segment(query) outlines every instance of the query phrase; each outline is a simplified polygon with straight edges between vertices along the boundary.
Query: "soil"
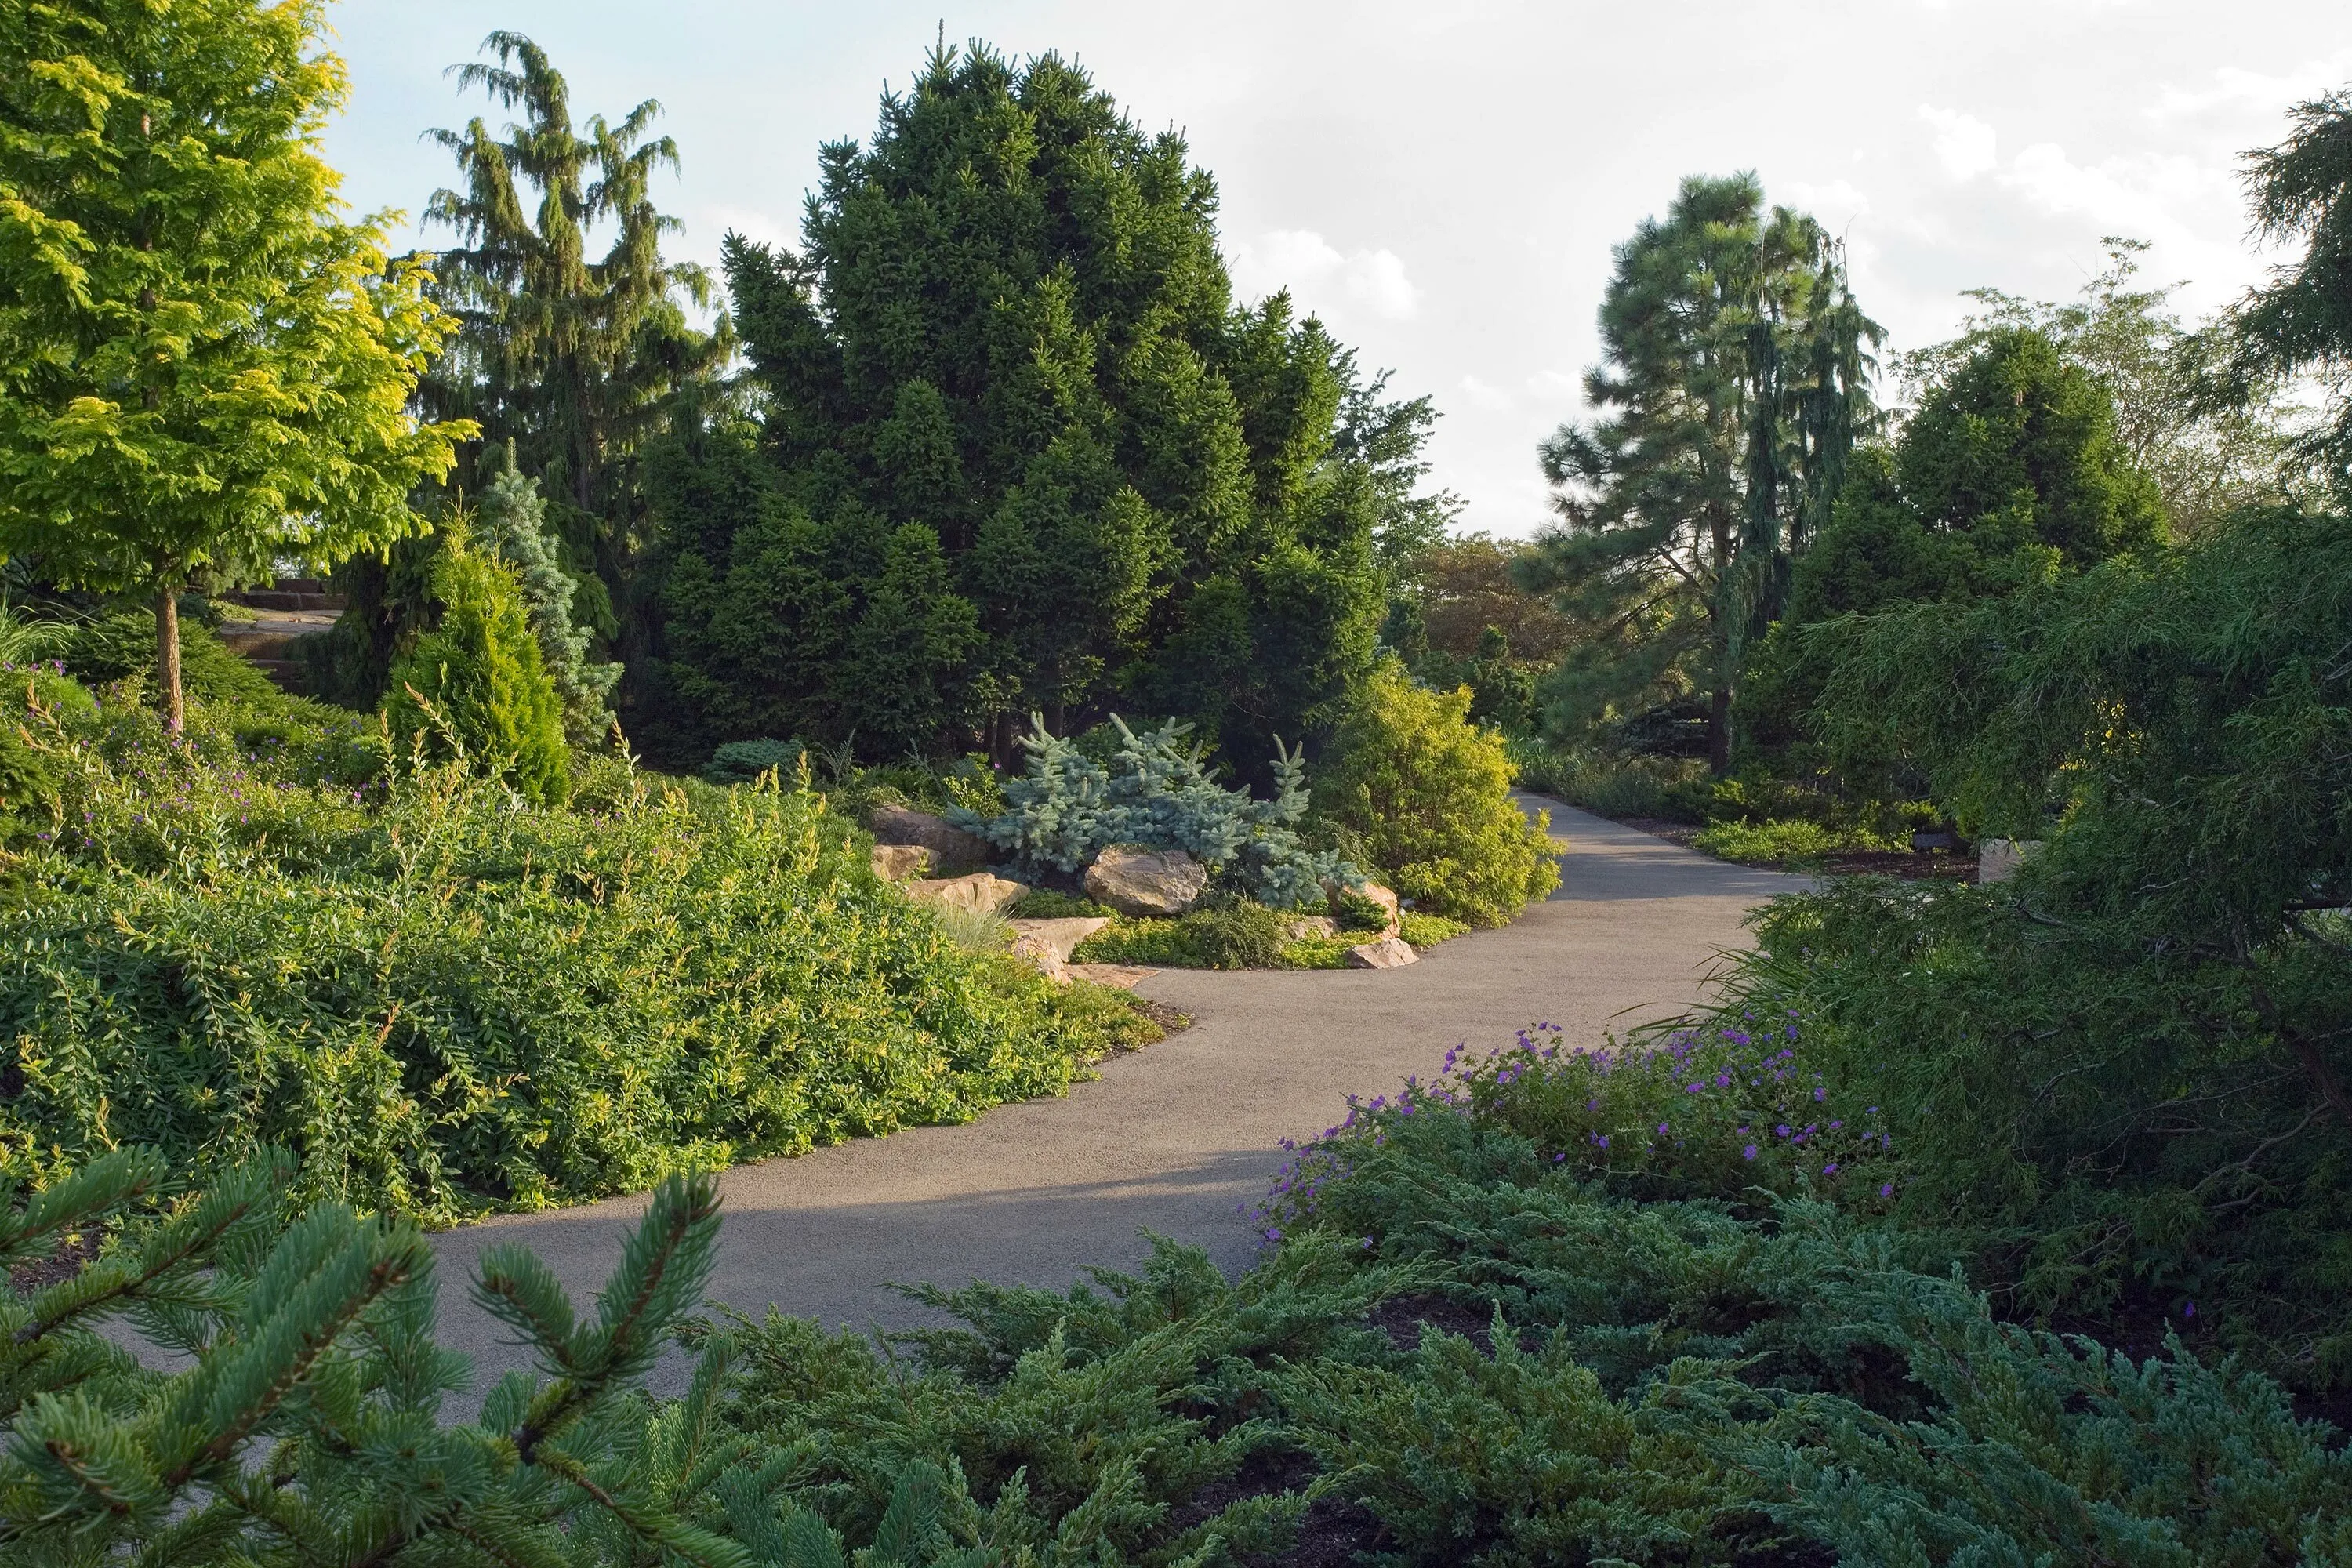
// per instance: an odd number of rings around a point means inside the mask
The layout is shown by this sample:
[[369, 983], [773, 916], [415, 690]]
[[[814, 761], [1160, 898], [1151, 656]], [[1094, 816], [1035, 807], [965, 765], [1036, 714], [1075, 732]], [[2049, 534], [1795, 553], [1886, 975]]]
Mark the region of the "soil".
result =
[[1166, 1004], [1138, 996], [1130, 999], [1130, 1005], [1161, 1029], [1164, 1037], [1172, 1037], [1191, 1027], [1193, 1022], [1192, 1016]]
[[[1815, 860], [1739, 862], [1766, 869], [1838, 876], [1877, 875], [1914, 880], [1945, 880], [1968, 883], [1976, 881], [1977, 862], [1971, 858], [1943, 851], [1843, 851]], [[1629, 827], [1689, 848], [1704, 828], [1696, 825], [1665, 819], [1643, 817], [1612, 818]]]
[[94, 1230], [64, 1239], [49, 1258], [15, 1266], [9, 1270], [10, 1283], [19, 1295], [27, 1295], [78, 1275], [98, 1254], [100, 1237]]

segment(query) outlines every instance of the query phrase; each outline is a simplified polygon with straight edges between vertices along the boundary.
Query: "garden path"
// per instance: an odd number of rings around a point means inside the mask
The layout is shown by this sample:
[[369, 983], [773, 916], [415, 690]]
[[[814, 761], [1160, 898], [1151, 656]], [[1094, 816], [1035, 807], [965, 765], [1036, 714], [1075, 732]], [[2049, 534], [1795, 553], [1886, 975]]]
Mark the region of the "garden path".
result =
[[[1344, 1114], [1344, 1094], [1391, 1092], [1408, 1074], [1431, 1075], [1455, 1042], [1480, 1051], [1538, 1019], [1559, 1024], [1570, 1042], [1598, 1043], [1606, 1030], [1687, 1006], [1721, 951], [1745, 943], [1742, 916], [1752, 905], [1805, 885], [1801, 878], [1731, 866], [1549, 800], [1529, 796], [1568, 839], [1561, 889], [1511, 926], [1451, 941], [1401, 971], [1158, 972], [1138, 989], [1193, 1016], [1193, 1027], [1162, 1043], [1110, 1061], [1065, 1098], [998, 1107], [967, 1126], [917, 1129], [734, 1169], [724, 1175], [725, 1230], [709, 1298], [761, 1315], [770, 1305], [834, 1325], [907, 1327], [936, 1319], [887, 1288], [892, 1280], [958, 1286], [976, 1279], [1066, 1289], [1088, 1264], [1129, 1268], [1148, 1253], [1145, 1229], [1203, 1247], [1230, 1273], [1248, 1266], [1257, 1240], [1236, 1209], [1262, 1196], [1281, 1160], [1277, 1140], [1315, 1134]], [[477, 1254], [490, 1244], [519, 1241], [533, 1247], [586, 1306], [645, 1205], [635, 1195], [554, 1212], [499, 1217], [435, 1237], [443, 1269], [442, 1344], [474, 1357], [479, 1390], [520, 1358], [503, 1329], [464, 1298]], [[675, 1384], [679, 1367], [667, 1365], [656, 1384]]]

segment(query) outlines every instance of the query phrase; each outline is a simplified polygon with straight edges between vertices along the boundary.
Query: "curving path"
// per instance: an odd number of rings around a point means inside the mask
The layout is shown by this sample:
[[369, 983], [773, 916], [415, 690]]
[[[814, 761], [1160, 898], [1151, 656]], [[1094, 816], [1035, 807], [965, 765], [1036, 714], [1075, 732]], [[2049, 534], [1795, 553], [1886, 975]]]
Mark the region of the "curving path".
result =
[[[1246, 1267], [1256, 1244], [1235, 1208], [1262, 1195], [1278, 1163], [1277, 1141], [1317, 1133], [1344, 1113], [1343, 1095], [1389, 1092], [1408, 1074], [1432, 1074], [1451, 1044], [1504, 1044], [1519, 1026], [1548, 1018], [1577, 1043], [1597, 1043], [1607, 1029], [1686, 1006], [1722, 950], [1745, 943], [1744, 911], [1803, 880], [1731, 866], [1538, 796], [1568, 842], [1561, 889], [1509, 927], [1449, 942], [1405, 970], [1383, 972], [1159, 972], [1138, 989], [1193, 1016], [1194, 1026], [1165, 1042], [1112, 1060], [1065, 1098], [1003, 1106], [962, 1127], [918, 1129], [731, 1170], [723, 1179], [726, 1227], [709, 1298], [759, 1315], [770, 1305], [834, 1325], [907, 1327], [931, 1316], [887, 1288], [892, 1280], [958, 1286], [977, 1279], [1065, 1289], [1090, 1264], [1129, 1268], [1146, 1254], [1145, 1229], [1204, 1247], [1229, 1272]], [[474, 1357], [478, 1390], [520, 1359], [501, 1328], [466, 1300], [461, 1284], [481, 1247], [512, 1240], [533, 1246], [585, 1305], [611, 1268], [644, 1201], [633, 1196], [551, 1213], [503, 1216], [435, 1237], [443, 1268], [442, 1344]]]

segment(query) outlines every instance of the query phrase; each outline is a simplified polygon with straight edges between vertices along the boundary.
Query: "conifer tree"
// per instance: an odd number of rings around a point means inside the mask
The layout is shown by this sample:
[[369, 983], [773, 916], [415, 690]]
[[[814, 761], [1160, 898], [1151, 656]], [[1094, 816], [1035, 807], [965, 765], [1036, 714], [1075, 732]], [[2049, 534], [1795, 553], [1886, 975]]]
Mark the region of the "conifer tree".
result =
[[1696, 694], [1705, 704], [1705, 752], [1718, 772], [1729, 765], [1731, 697], [1742, 644], [1761, 635], [1785, 602], [1792, 563], [1826, 520], [1852, 447], [1872, 420], [1868, 350], [1882, 335], [1853, 301], [1837, 247], [1811, 218], [1783, 207], [1765, 211], [1758, 181], [1745, 175], [1686, 179], [1664, 220], [1647, 220], [1616, 252], [1616, 269], [1600, 313], [1604, 361], [1587, 375], [1586, 400], [1602, 415], [1590, 425], [1565, 424], [1540, 449], [1563, 525], [1525, 561], [1524, 579], [1584, 623], [1590, 638], [1553, 683], [1553, 712], [1570, 726], [1638, 715]]
[[[648, 99], [614, 123], [597, 114], [575, 127], [568, 84], [542, 49], [522, 35], [493, 31], [481, 46], [491, 58], [456, 68], [459, 82], [522, 117], [498, 132], [478, 116], [460, 130], [429, 133], [456, 158], [463, 188], [437, 190], [425, 207], [426, 223], [452, 228], [459, 244], [434, 258], [436, 299], [463, 323], [450, 352], [436, 364], [421, 390], [427, 409], [478, 421], [484, 439], [470, 451], [467, 473], [479, 494], [512, 462], [541, 483], [552, 522], [583, 581], [582, 618], [613, 637], [643, 538], [645, 510], [639, 467], [645, 445], [679, 413], [713, 395], [734, 342], [725, 316], [706, 331], [688, 314], [713, 304], [713, 281], [700, 266], [664, 258], [660, 239], [678, 226], [653, 204], [654, 177], [679, 167], [674, 142], [649, 134], [662, 106]], [[591, 234], [609, 225], [614, 237], [601, 257], [590, 254]]]
[[2291, 111], [2292, 132], [2283, 143], [2249, 154], [2247, 174], [2255, 229], [2273, 243], [2303, 243], [2304, 254], [2243, 302], [2235, 323], [2236, 351], [2228, 391], [2242, 401], [2257, 395], [2259, 388], [2281, 376], [2307, 375], [2317, 378], [2331, 395], [2330, 419], [2304, 442], [2304, 455], [2324, 467], [2340, 496], [2352, 505], [2352, 88], [2302, 103]]
[[[1297, 319], [1285, 295], [1237, 309], [1216, 243], [1214, 185], [1174, 133], [1146, 134], [1078, 68], [1050, 54], [1020, 67], [981, 47], [937, 51], [906, 95], [887, 98], [872, 141], [828, 145], [798, 252], [730, 237], [725, 258], [737, 322], [765, 401], [759, 428], [714, 426], [680, 443], [665, 476], [667, 682], [684, 708], [708, 704], [717, 721], [702, 742], [760, 733], [856, 741], [870, 755], [987, 740], [1008, 761], [1024, 713], [1041, 710], [1057, 731], [1082, 726], [1115, 702], [1188, 716], [1244, 770], [1262, 769], [1276, 734], [1303, 735], [1369, 665], [1385, 595], [1373, 538], [1412, 520], [1412, 467], [1428, 411], [1380, 399], [1317, 321]], [[923, 700], [832, 679], [842, 648], [887, 618]], [[919, 589], [884, 594], [890, 569]]]
[[538, 639], [543, 665], [562, 700], [567, 735], [576, 743], [593, 743], [605, 738], [614, 721], [607, 700], [622, 672], [619, 665], [589, 658], [590, 629], [574, 624], [572, 606], [578, 584], [560, 563], [557, 544], [543, 527], [544, 507], [536, 479], [522, 475], [515, 466], [511, 440], [506, 449], [507, 466], [482, 495], [474, 526], [485, 548], [519, 573], [530, 625]]
[[324, 565], [416, 530], [407, 492], [446, 470], [462, 422], [418, 423], [405, 410], [418, 371], [448, 325], [424, 298], [421, 268], [387, 263], [380, 222], [346, 222], [317, 138], [346, 93], [342, 62], [321, 49], [323, 1], [97, 0], [86, 5], [0, 8], [0, 551], [33, 556], [49, 579], [99, 590], [150, 593], [156, 605], [158, 676], [171, 728], [183, 720], [176, 598], [194, 579], [251, 583], [289, 557]]
[[434, 596], [440, 605], [440, 622], [393, 667], [385, 712], [394, 733], [404, 741], [418, 737], [429, 753], [457, 755], [512, 783], [528, 800], [559, 805], [570, 792], [562, 700], [545, 668], [524, 605], [523, 591], [511, 568], [475, 548], [462, 521], [453, 528], [433, 574]]

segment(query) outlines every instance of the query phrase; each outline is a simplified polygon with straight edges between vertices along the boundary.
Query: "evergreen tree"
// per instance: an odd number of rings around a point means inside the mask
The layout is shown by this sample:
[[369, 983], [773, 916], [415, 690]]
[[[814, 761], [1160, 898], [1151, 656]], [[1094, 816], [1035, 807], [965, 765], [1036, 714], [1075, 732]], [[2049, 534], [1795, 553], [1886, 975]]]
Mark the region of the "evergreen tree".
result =
[[560, 565], [557, 544], [543, 527], [544, 509], [537, 480], [521, 474], [514, 464], [512, 442], [506, 450], [507, 466], [482, 495], [475, 527], [483, 545], [519, 574], [530, 626], [536, 636], [545, 668], [562, 700], [566, 732], [575, 743], [592, 744], [607, 738], [614, 721], [607, 700], [622, 672], [619, 665], [589, 658], [590, 629], [574, 624], [572, 606], [578, 584]]
[[1552, 711], [1568, 727], [1635, 717], [1696, 692], [1705, 694], [1706, 753], [1718, 772], [1729, 765], [1731, 699], [1741, 647], [1779, 617], [1794, 561], [1826, 520], [1854, 440], [1872, 422], [1866, 349], [1883, 335], [1853, 301], [1838, 248], [1812, 219], [1779, 206], [1766, 214], [1759, 184], [1748, 175], [1685, 180], [1664, 221], [1648, 220], [1616, 252], [1616, 268], [1599, 316], [1605, 360], [1587, 376], [1586, 399], [1602, 416], [1589, 425], [1566, 424], [1542, 446], [1541, 458], [1565, 526], [1546, 537], [1522, 570], [1528, 585], [1554, 593], [1589, 636], [1553, 683]]
[[[523, 117], [497, 133], [478, 117], [461, 130], [430, 132], [455, 157], [465, 188], [435, 192], [425, 217], [454, 230], [460, 244], [435, 258], [436, 294], [463, 327], [422, 388], [427, 409], [478, 421], [483, 437], [466, 470], [478, 493], [497, 479], [511, 443], [516, 466], [542, 483], [555, 531], [565, 542], [584, 620], [609, 637], [618, 636], [646, 520], [639, 466], [644, 447], [680, 412], [713, 395], [733, 342], [724, 315], [709, 331], [693, 326], [688, 312], [712, 304], [712, 281], [699, 266], [664, 259], [659, 242], [677, 223], [656, 208], [650, 188], [656, 174], [679, 166], [675, 143], [648, 134], [661, 106], [648, 99], [614, 124], [597, 115], [574, 127], [567, 81], [530, 38], [499, 30], [482, 45], [495, 61], [464, 65], [457, 79]], [[601, 258], [590, 254], [591, 234], [608, 225], [614, 237]]]
[[2332, 397], [2331, 419], [2302, 443], [2303, 455], [2324, 466], [2340, 496], [2352, 499], [2352, 88], [2302, 103], [2291, 111], [2292, 134], [2281, 144], [2249, 154], [2247, 177], [2255, 229], [2272, 243], [2303, 243], [2304, 254], [2244, 301], [2234, 324], [2235, 349], [2225, 390], [2242, 402], [2280, 376], [2315, 376]]
[[393, 667], [385, 712], [392, 730], [402, 740], [418, 737], [428, 752], [462, 756], [471, 764], [509, 780], [526, 798], [540, 804], [560, 804], [570, 791], [562, 704], [544, 665], [526, 612], [522, 587], [510, 568], [473, 548], [461, 523], [452, 529], [432, 577], [441, 621]]
[[37, 557], [43, 576], [72, 586], [152, 594], [156, 606], [158, 677], [172, 729], [183, 721], [176, 598], [194, 578], [251, 583], [290, 557], [325, 564], [415, 530], [408, 489], [446, 471], [463, 423], [417, 423], [404, 410], [420, 365], [442, 341], [446, 325], [424, 298], [420, 269], [386, 264], [380, 225], [343, 221], [336, 174], [318, 155], [317, 138], [346, 91], [341, 61], [321, 50], [321, 0], [256, 5], [244, 0], [96, 0], [66, 7], [8, 5], [0, 16], [0, 551]]
[[[1412, 468], [1427, 411], [1354, 384], [1352, 360], [1282, 295], [1237, 310], [1216, 246], [1214, 186], [1173, 133], [1145, 135], [1081, 71], [1051, 54], [1018, 68], [982, 47], [935, 53], [906, 96], [887, 97], [873, 142], [828, 145], [800, 254], [730, 237], [725, 257], [737, 321], [765, 402], [759, 431], [719, 426], [681, 440], [664, 507], [669, 690], [726, 702], [698, 742], [762, 732], [856, 741], [869, 754], [984, 739], [1008, 758], [1024, 712], [1038, 709], [1063, 731], [1125, 699], [1190, 718], [1252, 770], [1278, 733], [1303, 734], [1370, 660], [1383, 599], [1373, 536], [1411, 507]], [[836, 678], [836, 650], [863, 639], [913, 691]]]

